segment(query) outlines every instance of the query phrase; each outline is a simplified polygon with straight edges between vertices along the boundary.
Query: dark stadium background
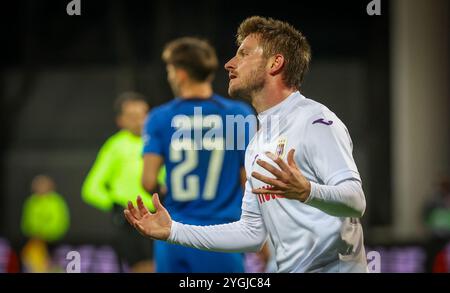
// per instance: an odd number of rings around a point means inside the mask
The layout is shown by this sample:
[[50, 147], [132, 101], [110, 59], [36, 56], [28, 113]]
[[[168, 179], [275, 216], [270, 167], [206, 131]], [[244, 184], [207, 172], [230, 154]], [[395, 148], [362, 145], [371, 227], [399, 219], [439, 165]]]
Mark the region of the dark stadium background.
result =
[[[20, 230], [20, 219], [23, 202], [30, 193], [30, 181], [36, 174], [47, 173], [55, 179], [60, 193], [65, 196], [71, 211], [71, 227], [63, 242], [71, 245], [104, 245], [110, 241], [111, 233], [109, 216], [85, 204], [80, 195], [81, 184], [101, 145], [116, 129], [112, 104], [118, 93], [125, 90], [136, 90], [146, 95], [153, 107], [172, 98], [160, 56], [163, 45], [173, 38], [190, 35], [206, 38], [215, 46], [222, 66], [236, 52], [234, 37], [238, 24], [249, 15], [262, 15], [286, 20], [304, 32], [312, 46], [313, 60], [303, 88], [304, 94], [328, 106], [345, 122], [351, 134], [354, 145], [354, 156], [363, 179], [368, 208], [363, 220], [367, 245], [384, 251], [395, 259], [391, 247], [420, 248], [426, 240], [426, 233], [421, 233], [397, 237], [395, 230], [395, 198], [393, 173], [392, 108], [393, 94], [392, 73], [392, 13], [388, 1], [382, 1], [382, 16], [368, 16], [366, 12], [368, 1], [253, 1], [219, 0], [185, 1], [166, 0], [162, 1], [82, 1], [82, 16], [69, 16], [65, 13], [68, 0], [52, 1], [20, 0], [2, 4], [3, 9], [2, 24], [3, 33], [0, 84], [1, 110], [0, 236], [18, 251], [25, 242]], [[217, 92], [226, 96], [228, 76], [221, 66], [214, 83]], [[449, 124], [443, 124], [438, 135], [444, 137], [448, 151]], [[448, 36], [448, 5], [440, 1], [429, 1], [446, 8]], [[447, 153], [442, 159], [447, 173], [450, 161]], [[441, 66], [448, 75], [448, 53]], [[450, 112], [447, 94], [446, 107], [444, 117]], [[429, 191], [433, 190], [435, 182], [429, 182]], [[431, 103], [433, 97], [424, 97]], [[443, 41], [448, 48], [448, 38]], [[432, 55], [434, 50], [424, 52]]]

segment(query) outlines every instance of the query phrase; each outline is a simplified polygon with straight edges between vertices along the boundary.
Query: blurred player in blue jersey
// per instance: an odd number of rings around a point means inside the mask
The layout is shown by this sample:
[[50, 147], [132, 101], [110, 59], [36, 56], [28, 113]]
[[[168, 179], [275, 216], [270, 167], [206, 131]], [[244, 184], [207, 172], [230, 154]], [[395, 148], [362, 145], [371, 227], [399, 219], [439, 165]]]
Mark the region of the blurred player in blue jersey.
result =
[[[166, 45], [162, 57], [166, 65], [169, 82], [176, 99], [153, 109], [149, 114], [144, 129], [144, 161], [143, 184], [147, 191], [154, 192], [157, 185], [157, 173], [164, 163], [167, 171], [167, 194], [165, 198], [165, 205], [175, 221], [195, 225], [208, 225], [221, 224], [236, 221], [240, 218], [243, 193], [241, 186], [241, 181], [244, 163], [245, 149], [251, 132], [256, 130], [256, 119], [250, 106], [242, 102], [227, 99], [214, 93], [212, 87], [214, 74], [218, 67], [218, 61], [214, 49], [205, 41], [195, 38], [185, 37], [173, 41]], [[156, 272], [244, 272], [243, 257], [241, 253], [225, 253], [204, 251], [163, 242], [157, 241], [155, 245]], [[235, 127], [228, 122], [234, 119], [245, 119], [245, 127]]]

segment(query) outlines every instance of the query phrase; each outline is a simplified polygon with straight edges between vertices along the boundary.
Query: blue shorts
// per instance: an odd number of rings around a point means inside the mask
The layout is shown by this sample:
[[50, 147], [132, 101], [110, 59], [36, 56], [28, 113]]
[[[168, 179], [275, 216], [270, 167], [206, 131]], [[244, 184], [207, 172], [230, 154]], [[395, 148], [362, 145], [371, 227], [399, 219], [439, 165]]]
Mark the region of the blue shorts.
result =
[[154, 257], [156, 264], [156, 272], [159, 273], [244, 273], [244, 258], [242, 253], [227, 253], [211, 252], [182, 246], [160, 241], [155, 241], [154, 246]]

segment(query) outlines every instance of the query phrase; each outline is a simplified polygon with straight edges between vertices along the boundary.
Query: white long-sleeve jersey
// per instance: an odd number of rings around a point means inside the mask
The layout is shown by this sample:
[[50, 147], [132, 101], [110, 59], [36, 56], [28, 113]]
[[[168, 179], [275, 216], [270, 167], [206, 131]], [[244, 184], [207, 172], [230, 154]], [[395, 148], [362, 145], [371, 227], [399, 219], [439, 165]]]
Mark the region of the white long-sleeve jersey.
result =
[[[358, 219], [365, 211], [365, 200], [360, 177], [352, 156], [352, 143], [345, 125], [326, 107], [295, 92], [282, 102], [259, 115], [261, 127], [250, 143], [246, 151], [245, 165], [247, 176], [246, 190], [243, 199], [241, 220], [231, 224], [202, 227], [173, 222], [168, 241], [197, 248], [220, 251], [253, 251], [259, 249], [268, 236], [274, 246], [278, 272], [368, 272], [363, 242], [363, 231]], [[304, 176], [311, 182], [312, 187], [310, 196], [305, 203], [270, 194], [256, 195], [251, 192], [253, 188], [267, 187], [266, 184], [250, 176], [253, 171], [272, 176], [256, 163], [257, 158], [272, 162], [264, 153], [269, 151], [286, 159], [286, 154], [291, 149], [296, 149], [295, 160]]]

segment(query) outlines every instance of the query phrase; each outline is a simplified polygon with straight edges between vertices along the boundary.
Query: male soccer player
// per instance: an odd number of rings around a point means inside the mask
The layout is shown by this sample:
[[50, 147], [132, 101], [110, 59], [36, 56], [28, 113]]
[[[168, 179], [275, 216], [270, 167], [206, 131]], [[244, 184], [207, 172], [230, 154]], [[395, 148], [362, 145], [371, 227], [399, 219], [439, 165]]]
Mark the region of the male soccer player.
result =
[[[144, 202], [153, 210], [151, 197], [142, 187], [140, 179], [142, 172], [143, 161], [141, 153], [143, 145], [141, 134], [143, 126], [148, 110], [148, 106], [144, 96], [134, 92], [125, 92], [119, 96], [115, 102], [117, 117], [117, 124], [121, 130], [108, 139], [99, 152], [95, 162], [88, 174], [82, 188], [82, 196], [85, 202], [103, 211], [108, 211], [112, 212], [115, 235], [114, 246], [119, 255], [121, 261], [126, 261], [131, 268], [131, 272], [153, 272], [153, 267], [151, 241], [137, 237], [123, 219], [122, 213], [123, 207], [127, 205], [131, 193], [137, 193], [142, 194]], [[164, 185], [164, 169], [162, 169], [159, 178], [160, 185]]]
[[[212, 87], [213, 76], [218, 66], [218, 61], [214, 49], [206, 41], [189, 37], [184, 37], [168, 43], [163, 51], [162, 57], [166, 65], [169, 83], [176, 98], [169, 102], [153, 109], [149, 114], [144, 131], [144, 161], [143, 184], [147, 191], [154, 191], [157, 171], [164, 162], [167, 172], [167, 192], [165, 203], [174, 220], [193, 225], [205, 225], [222, 224], [239, 219], [243, 193], [241, 186], [241, 167], [243, 171], [246, 142], [246, 134], [242, 128], [238, 129], [227, 128], [227, 116], [233, 118], [240, 114], [243, 119], [253, 114], [251, 107], [243, 102], [229, 100], [214, 93]], [[243, 255], [239, 253], [229, 254], [199, 250], [156, 241], [155, 252], [156, 272], [244, 272]], [[235, 145], [228, 151], [226, 147], [224, 132], [231, 132], [232, 143], [228, 142], [228, 146]]]
[[130, 204], [124, 212], [129, 222], [144, 235], [174, 243], [209, 250], [232, 251], [250, 251], [259, 249], [268, 235], [275, 247], [275, 256], [279, 272], [368, 272], [363, 243], [363, 232], [359, 219], [365, 211], [365, 198], [362, 188], [360, 176], [352, 156], [352, 143], [346, 127], [338, 117], [326, 107], [305, 97], [299, 92], [304, 74], [308, 68], [310, 60], [310, 47], [305, 37], [288, 23], [272, 19], [255, 16], [244, 20], [238, 29], [237, 40], [239, 47], [235, 56], [225, 65], [230, 77], [229, 95], [250, 99], [257, 111], [261, 126], [247, 148], [245, 164], [247, 179], [240, 220], [229, 224], [204, 227], [182, 224], [172, 219], [167, 211], [160, 203], [157, 194], [153, 197], [156, 213], [150, 214], [138, 197], [138, 210]]

